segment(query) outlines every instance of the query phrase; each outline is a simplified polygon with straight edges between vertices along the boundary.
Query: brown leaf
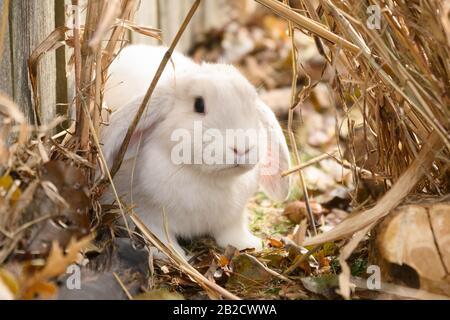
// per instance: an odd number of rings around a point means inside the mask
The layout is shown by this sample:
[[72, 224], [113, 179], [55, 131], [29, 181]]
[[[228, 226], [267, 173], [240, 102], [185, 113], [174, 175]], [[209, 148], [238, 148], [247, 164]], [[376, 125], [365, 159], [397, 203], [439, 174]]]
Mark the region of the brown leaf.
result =
[[26, 245], [26, 251], [35, 254], [46, 255], [49, 251], [52, 241], [57, 240], [61, 246], [66, 246], [72, 237], [80, 238], [89, 232], [89, 221], [87, 213], [90, 203], [85, 176], [82, 170], [66, 162], [60, 161], [50, 161], [43, 166], [40, 187], [33, 196], [33, 202], [28, 207], [28, 213], [33, 217], [39, 217], [50, 214], [53, 219], [48, 219], [40, 224], [40, 228], [33, 230], [34, 234], [30, 237], [31, 242]]
[[247, 254], [241, 254], [233, 258], [232, 263], [232, 270], [233, 272], [228, 281], [228, 284], [232, 285], [238, 283], [244, 284], [251, 285], [258, 283], [266, 282], [273, 278], [273, 275], [267, 271], [267, 269], [256, 258], [251, 256]]
[[50, 282], [44, 281], [39, 281], [34, 283], [29, 287], [28, 287], [26, 291], [21, 298], [27, 300], [35, 299], [36, 298], [49, 299], [55, 296], [57, 292], [57, 288], [55, 284]]
[[219, 264], [219, 266], [223, 268], [224, 267], [228, 265], [229, 265], [230, 262], [227, 257], [226, 257], [222, 255], [222, 257], [221, 255], [218, 262]]
[[89, 236], [77, 241], [72, 238], [64, 253], [64, 251], [56, 241], [52, 243], [52, 247], [49, 255], [47, 259], [46, 264], [42, 269], [35, 272], [29, 275], [26, 272], [23, 276], [23, 280], [22, 297], [26, 299], [34, 298], [36, 293], [43, 293], [47, 299], [49, 294], [55, 294], [56, 290], [51, 289], [55, 286], [48, 282], [54, 278], [63, 274], [69, 265], [77, 261], [78, 255], [81, 250], [87, 246], [93, 237]]
[[8, 271], [4, 269], [0, 269], [0, 300], [7, 300], [5, 299], [12, 300], [19, 292], [19, 285], [18, 281], [15, 276]]
[[[303, 219], [307, 218], [307, 211], [305, 203], [302, 201], [296, 201], [289, 203], [285, 208], [283, 213], [288, 219], [297, 224], [299, 224]], [[319, 203], [311, 202], [311, 209], [313, 213], [313, 214], [318, 215], [322, 213], [323, 211], [322, 207]]]
[[272, 238], [268, 238], [269, 243], [272, 247], [276, 248], [280, 248], [284, 247], [284, 245], [282, 241]]
[[325, 255], [323, 251], [319, 251], [315, 256], [317, 259], [321, 268], [325, 267], [329, 267], [330, 264], [329, 261]]

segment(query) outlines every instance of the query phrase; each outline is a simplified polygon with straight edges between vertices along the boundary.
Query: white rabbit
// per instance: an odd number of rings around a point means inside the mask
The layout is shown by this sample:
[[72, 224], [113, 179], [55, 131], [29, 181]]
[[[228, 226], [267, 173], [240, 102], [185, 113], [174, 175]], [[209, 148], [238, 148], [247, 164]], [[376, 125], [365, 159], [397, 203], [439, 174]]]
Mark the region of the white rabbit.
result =
[[[150, 229], [163, 241], [170, 241], [179, 252], [183, 252], [177, 242], [177, 238], [190, 238], [203, 235], [212, 235], [220, 246], [232, 245], [239, 249], [262, 247], [262, 241], [249, 231], [245, 207], [247, 200], [261, 187], [272, 198], [281, 201], [287, 197], [290, 185], [290, 178], [281, 178], [281, 172], [289, 168], [290, 162], [288, 148], [281, 129], [272, 110], [260, 100], [254, 87], [232, 65], [197, 63], [180, 54], [174, 53], [161, 78], [133, 137], [121, 168], [114, 179], [119, 194], [136, 205], [135, 210]], [[110, 76], [105, 94], [105, 102], [113, 111], [109, 126], [104, 127], [101, 132], [104, 153], [109, 165], [113, 162], [127, 130], [164, 55], [166, 48], [140, 45], [126, 47], [110, 67]], [[199, 142], [196, 138], [181, 145], [179, 139], [185, 132], [193, 137], [199, 124], [209, 132], [225, 134], [229, 129], [262, 130], [270, 134], [269, 144], [265, 145], [256, 138], [250, 136], [244, 145], [228, 140], [212, 139], [212, 135], [205, 134], [212, 140]], [[232, 154], [233, 162], [219, 163], [206, 163], [204, 153], [208, 146], [227, 155]], [[179, 155], [190, 161], [180, 163], [176, 158], [180, 145], [187, 146], [192, 150], [183, 150]], [[167, 213], [170, 240], [165, 236], [163, 210]], [[114, 201], [112, 194], [107, 192], [103, 201]], [[256, 153], [256, 162], [246, 161]], [[264, 170], [270, 167], [276, 170]]]

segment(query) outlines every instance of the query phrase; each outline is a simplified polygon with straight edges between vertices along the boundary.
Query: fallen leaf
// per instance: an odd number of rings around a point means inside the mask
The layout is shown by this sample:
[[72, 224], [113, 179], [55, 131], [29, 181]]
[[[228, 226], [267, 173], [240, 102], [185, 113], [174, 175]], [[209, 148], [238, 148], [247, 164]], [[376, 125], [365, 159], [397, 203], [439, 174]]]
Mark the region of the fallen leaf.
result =
[[25, 293], [23, 294], [22, 299], [27, 300], [35, 299], [38, 298], [45, 299], [49, 299], [55, 296], [57, 292], [57, 286], [53, 283], [46, 281], [37, 281], [32, 284], [28, 287], [27, 288]]
[[0, 269], [0, 300], [13, 300], [15, 296], [17, 296], [19, 292], [20, 288], [18, 281], [10, 272], [4, 269]]
[[[289, 249], [289, 257], [293, 263], [291, 264], [294, 264], [303, 256], [298, 247], [294, 246], [290, 246]], [[300, 264], [298, 267], [299, 268], [304, 271], [307, 275], [311, 274], [311, 267], [309, 263], [308, 259], [304, 259]]]
[[335, 275], [325, 275], [318, 277], [310, 277], [300, 278], [303, 285], [307, 290], [325, 297], [329, 299], [336, 298], [338, 297], [336, 290], [338, 287], [338, 277]]
[[283, 242], [277, 239], [272, 238], [268, 238], [269, 243], [272, 247], [276, 248], [280, 248], [284, 247], [284, 246]]
[[0, 300], [14, 300], [14, 295], [6, 284], [0, 279]]
[[37, 271], [32, 272], [30, 276], [26, 270], [23, 274], [21, 284], [22, 282], [22, 299], [34, 299], [37, 295], [44, 298], [48, 298], [52, 295], [56, 294], [56, 286], [50, 281], [53, 279], [65, 273], [68, 266], [77, 261], [78, 255], [81, 250], [87, 246], [93, 237], [89, 236], [77, 241], [72, 239], [66, 249], [66, 253], [55, 240], [53, 243], [49, 255], [43, 268]]
[[279, 293], [280, 297], [289, 299], [290, 300], [302, 300], [310, 298], [301, 285], [297, 284], [293, 285], [287, 285], [283, 286]]
[[[299, 224], [303, 219], [307, 218], [307, 213], [306, 204], [302, 201], [296, 201], [289, 203], [285, 208], [283, 213], [288, 219], [294, 223]], [[313, 214], [318, 215], [322, 214], [323, 210], [322, 206], [318, 203], [314, 202], [311, 202], [310, 204]]]
[[219, 266], [223, 268], [223, 267], [227, 266], [230, 262], [227, 257], [226, 257], [222, 255], [221, 257], [220, 255], [219, 262]]
[[29, 253], [38, 254], [44, 256], [48, 254], [51, 247], [51, 243], [56, 240], [63, 247], [67, 246], [72, 237], [81, 238], [89, 233], [89, 221], [87, 213], [91, 203], [88, 193], [86, 178], [82, 170], [72, 165], [62, 161], [50, 161], [43, 166], [41, 174], [41, 182], [33, 196], [33, 201], [28, 207], [26, 214], [35, 218], [50, 214], [52, 215], [52, 219], [47, 219], [40, 223], [39, 227], [31, 230], [32, 234], [29, 238], [29, 243], [25, 244], [25, 251]]
[[319, 263], [319, 266], [322, 268], [327, 267], [331, 266], [330, 265], [328, 258], [325, 255], [323, 251], [319, 251], [316, 255], [315, 257], [316, 257]]
[[261, 259], [262, 260], [266, 263], [268, 267], [278, 269], [282, 268], [282, 266], [288, 263], [288, 253], [283, 249], [270, 249], [270, 251], [266, 254], [267, 253], [262, 254]]
[[15, 202], [16, 201], [20, 198], [21, 192], [20, 188], [17, 187], [14, 183], [14, 182], [13, 178], [9, 175], [5, 175], [1, 177], [0, 178], [0, 196], [4, 197], [6, 194], [10, 193], [12, 187], [14, 187], [15, 188], [10, 195], [10, 197], [11, 201]]
[[[334, 242], [327, 242], [322, 245], [322, 249], [317, 252], [314, 256], [317, 257], [319, 254], [325, 257], [328, 256], [334, 255], [338, 252], [339, 248]], [[308, 246], [306, 248], [309, 250], [311, 250], [315, 247], [313, 246]]]
[[268, 272], [257, 259], [246, 254], [241, 254], [235, 257], [234, 257], [231, 264], [233, 273], [231, 275], [227, 283], [229, 285], [237, 284], [252, 285], [259, 283], [263, 283], [268, 281], [272, 279], [273, 275]]

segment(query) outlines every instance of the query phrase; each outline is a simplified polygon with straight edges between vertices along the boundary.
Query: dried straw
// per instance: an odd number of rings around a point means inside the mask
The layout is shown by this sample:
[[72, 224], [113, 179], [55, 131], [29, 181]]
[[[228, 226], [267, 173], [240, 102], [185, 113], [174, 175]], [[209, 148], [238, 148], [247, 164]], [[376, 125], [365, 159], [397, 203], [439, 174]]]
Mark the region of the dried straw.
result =
[[[448, 167], [450, 146], [450, 111], [448, 107], [450, 103], [450, 56], [449, 41], [450, 27], [445, 18], [450, 8], [439, 1], [418, 1], [392, 0], [388, 2], [343, 0], [338, 2], [319, 0], [317, 10], [307, 1], [300, 1], [310, 17], [303, 16], [295, 10], [274, 0], [256, 0], [303, 31], [322, 38], [328, 49], [326, 57], [331, 65], [339, 63], [346, 67], [349, 75], [339, 75], [336, 70], [334, 85], [346, 113], [355, 106], [363, 112], [365, 138], [370, 130], [376, 136], [379, 161], [372, 177], [384, 177], [386, 187], [393, 185], [373, 208], [355, 214], [330, 231], [305, 240], [304, 245], [315, 245], [357, 235], [343, 249], [340, 260], [345, 272], [340, 276], [341, 292], [345, 297], [349, 297], [349, 271], [345, 261], [362, 238], [380, 219], [388, 214], [406, 198], [413, 193], [442, 196], [450, 191], [450, 184]], [[367, 7], [371, 5], [378, 5], [382, 16], [381, 30], [372, 29], [365, 23], [368, 19]], [[350, 138], [349, 150], [353, 150], [354, 124], [349, 120]], [[355, 177], [360, 177], [362, 172], [353, 162], [351, 166]], [[285, 173], [290, 174], [304, 168], [300, 165]]]

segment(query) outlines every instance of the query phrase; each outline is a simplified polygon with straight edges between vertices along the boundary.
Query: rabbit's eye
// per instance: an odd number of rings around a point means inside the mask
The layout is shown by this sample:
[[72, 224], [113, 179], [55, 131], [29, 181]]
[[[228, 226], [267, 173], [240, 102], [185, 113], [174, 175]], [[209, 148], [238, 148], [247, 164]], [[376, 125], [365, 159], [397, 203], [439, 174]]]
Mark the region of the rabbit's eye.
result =
[[197, 97], [195, 100], [194, 106], [195, 112], [204, 114], [205, 112], [205, 106], [204, 99], [201, 97]]

